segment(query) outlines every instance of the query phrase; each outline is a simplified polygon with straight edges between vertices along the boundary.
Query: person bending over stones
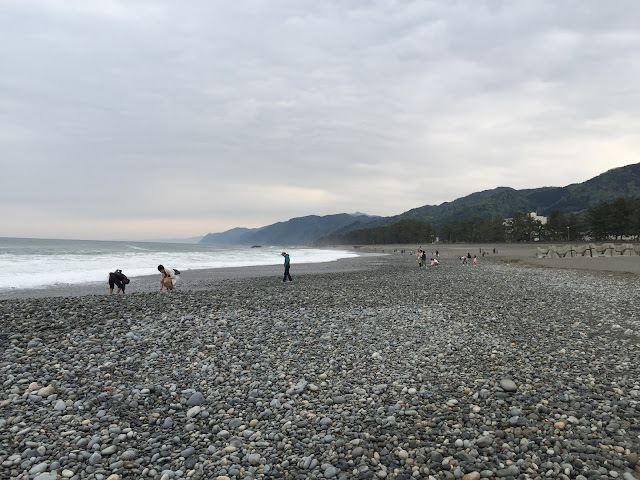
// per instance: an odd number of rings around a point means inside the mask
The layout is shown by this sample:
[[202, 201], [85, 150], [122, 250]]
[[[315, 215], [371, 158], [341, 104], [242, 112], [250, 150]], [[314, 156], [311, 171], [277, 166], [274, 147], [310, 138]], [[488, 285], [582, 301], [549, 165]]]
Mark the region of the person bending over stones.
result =
[[176, 284], [179, 279], [180, 272], [176, 269], [167, 267], [166, 268], [162, 265], [158, 265], [158, 270], [161, 274], [161, 284], [160, 291], [164, 288], [168, 290], [173, 290]]
[[109, 273], [108, 281], [110, 288], [110, 294], [113, 294], [113, 291], [116, 285], [118, 288], [116, 293], [120, 293], [125, 294], [125, 286], [130, 283], [130, 280], [124, 275], [120, 269], [114, 271]]

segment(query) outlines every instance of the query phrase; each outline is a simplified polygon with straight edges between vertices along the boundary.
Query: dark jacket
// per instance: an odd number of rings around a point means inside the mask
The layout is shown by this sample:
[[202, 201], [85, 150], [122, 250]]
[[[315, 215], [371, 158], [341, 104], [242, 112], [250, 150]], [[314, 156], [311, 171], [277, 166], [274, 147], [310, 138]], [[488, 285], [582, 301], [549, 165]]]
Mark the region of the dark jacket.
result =
[[109, 277], [109, 281], [110, 283], [114, 283], [117, 281], [123, 284], [124, 285], [129, 284], [129, 279], [122, 273], [114, 272], [110, 272]]

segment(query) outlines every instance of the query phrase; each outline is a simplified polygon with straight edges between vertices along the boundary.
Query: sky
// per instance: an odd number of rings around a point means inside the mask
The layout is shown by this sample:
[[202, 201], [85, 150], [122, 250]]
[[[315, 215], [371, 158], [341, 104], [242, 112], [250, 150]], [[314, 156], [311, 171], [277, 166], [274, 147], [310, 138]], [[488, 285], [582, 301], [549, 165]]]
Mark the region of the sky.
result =
[[81, 0], [3, 0], [0, 4], [0, 236], [46, 238], [119, 239], [181, 238], [220, 232], [235, 227], [258, 227], [300, 216], [360, 212], [388, 217], [424, 205], [435, 205], [494, 187], [532, 188], [580, 183], [613, 168], [640, 162], [640, 1], [493, 1], [235, 0], [231, 1]]

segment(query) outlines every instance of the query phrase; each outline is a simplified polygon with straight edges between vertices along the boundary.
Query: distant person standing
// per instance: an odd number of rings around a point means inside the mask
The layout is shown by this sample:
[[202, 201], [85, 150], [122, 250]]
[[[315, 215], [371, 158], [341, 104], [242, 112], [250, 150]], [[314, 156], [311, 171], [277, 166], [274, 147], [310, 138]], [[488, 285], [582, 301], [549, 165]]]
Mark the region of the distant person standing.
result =
[[292, 281], [292, 279], [289, 272], [290, 268], [290, 259], [289, 254], [285, 253], [287, 252], [282, 252], [282, 254], [281, 254], [284, 258], [284, 271], [283, 282], [286, 282], [287, 277], [289, 281]]
[[474, 254], [473, 261], [473, 265], [476, 266], [477, 266], [478, 262], [478, 257], [475, 255]]
[[119, 269], [109, 273], [108, 281], [110, 289], [110, 294], [112, 294], [115, 286], [119, 287], [116, 293], [120, 293], [125, 294], [125, 286], [131, 282], [122, 272], [123, 271]]
[[158, 265], [157, 269], [161, 274], [161, 284], [160, 291], [163, 287], [169, 290], [173, 290], [179, 278], [180, 273], [177, 269], [165, 267], [162, 265]]

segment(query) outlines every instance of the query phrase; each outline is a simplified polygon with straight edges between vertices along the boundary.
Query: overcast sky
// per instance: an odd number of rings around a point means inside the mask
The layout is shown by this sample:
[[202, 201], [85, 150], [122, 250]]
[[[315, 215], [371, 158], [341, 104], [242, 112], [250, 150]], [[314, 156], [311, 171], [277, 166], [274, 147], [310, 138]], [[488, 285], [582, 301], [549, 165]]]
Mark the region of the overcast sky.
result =
[[534, 188], [582, 182], [615, 167], [640, 162], [640, 1], [565, 1], [314, 1], [288, 0], [170, 1], [2, 0], [0, 10], [0, 236], [101, 239], [178, 238], [223, 231], [236, 226], [257, 227], [299, 216], [359, 211], [387, 216], [428, 204], [437, 204], [494, 187]]

